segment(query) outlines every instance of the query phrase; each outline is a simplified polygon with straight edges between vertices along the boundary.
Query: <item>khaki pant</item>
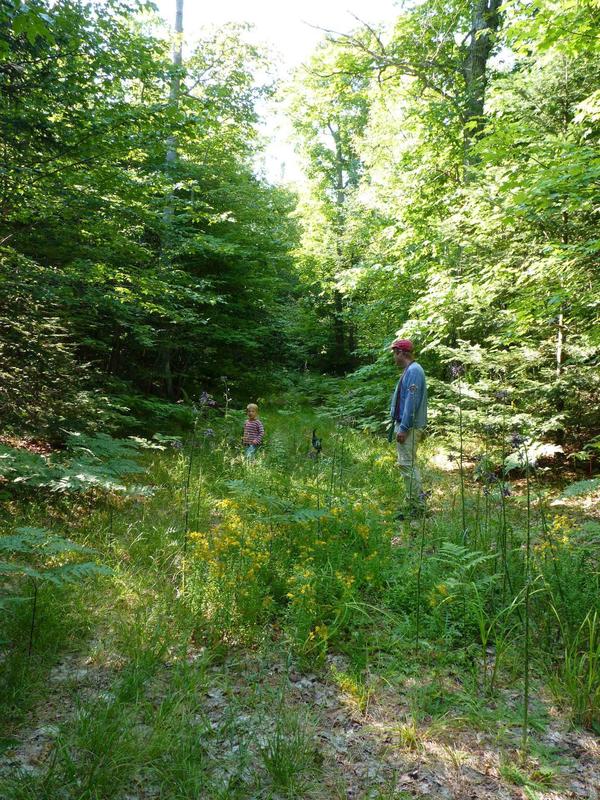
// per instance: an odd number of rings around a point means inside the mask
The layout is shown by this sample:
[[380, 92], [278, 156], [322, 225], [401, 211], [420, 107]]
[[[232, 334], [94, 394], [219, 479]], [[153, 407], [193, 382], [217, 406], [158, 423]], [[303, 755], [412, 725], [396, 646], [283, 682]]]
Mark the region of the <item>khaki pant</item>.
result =
[[422, 429], [410, 428], [403, 443], [397, 442], [397, 460], [400, 471], [404, 480], [406, 493], [406, 504], [410, 507], [422, 507], [424, 503], [422, 495], [423, 490], [422, 487], [420, 471], [417, 465], [417, 450], [423, 434]]

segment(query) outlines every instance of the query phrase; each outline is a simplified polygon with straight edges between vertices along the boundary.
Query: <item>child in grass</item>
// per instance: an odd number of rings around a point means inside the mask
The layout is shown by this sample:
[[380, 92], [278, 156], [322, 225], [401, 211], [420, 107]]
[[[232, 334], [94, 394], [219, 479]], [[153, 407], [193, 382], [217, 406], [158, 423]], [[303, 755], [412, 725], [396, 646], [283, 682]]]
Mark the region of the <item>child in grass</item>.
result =
[[258, 449], [262, 444], [264, 433], [264, 428], [261, 422], [258, 418], [258, 406], [251, 402], [247, 407], [247, 419], [244, 426], [243, 441], [245, 448], [245, 455], [248, 460], [253, 460]]

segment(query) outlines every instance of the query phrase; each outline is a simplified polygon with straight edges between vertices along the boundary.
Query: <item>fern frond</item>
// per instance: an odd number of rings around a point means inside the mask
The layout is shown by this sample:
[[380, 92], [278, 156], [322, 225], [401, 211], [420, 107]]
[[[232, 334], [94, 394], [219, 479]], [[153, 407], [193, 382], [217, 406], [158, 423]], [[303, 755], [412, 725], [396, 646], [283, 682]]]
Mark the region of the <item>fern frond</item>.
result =
[[600, 489], [600, 478], [594, 478], [590, 479], [575, 482], [566, 487], [562, 493], [561, 497], [566, 498], [591, 494]]

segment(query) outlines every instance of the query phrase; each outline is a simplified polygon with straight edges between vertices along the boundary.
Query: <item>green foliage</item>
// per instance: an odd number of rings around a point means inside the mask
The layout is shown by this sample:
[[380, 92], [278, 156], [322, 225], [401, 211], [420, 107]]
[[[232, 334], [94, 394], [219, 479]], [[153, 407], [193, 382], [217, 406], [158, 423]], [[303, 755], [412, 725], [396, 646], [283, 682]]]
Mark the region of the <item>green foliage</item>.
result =
[[[521, 476], [504, 495], [505, 480], [493, 482], [488, 474], [494, 453], [491, 443], [475, 474], [464, 466], [466, 526], [462, 519], [458, 469], [429, 464], [424, 471], [434, 515], [418, 527], [390, 522], [399, 499], [392, 447], [371, 436], [294, 405], [290, 414], [261, 408], [269, 439], [255, 463], [245, 463], [239, 442], [240, 414], [201, 416], [193, 439], [159, 435], [143, 445], [148, 477], [156, 492], [139, 503], [81, 504], [80, 497], [69, 507], [68, 524], [78, 547], [34, 528], [33, 516], [57, 516], [56, 506], [13, 503], [12, 509], [33, 519], [5, 539], [13, 555], [1, 560], [40, 571], [92, 560], [85, 552], [92, 543], [114, 572], [101, 581], [63, 586], [42, 579], [32, 657], [25, 656], [33, 597], [5, 606], [13, 613], [2, 616], [3, 647], [8, 656], [2, 663], [4, 709], [25, 708], [36, 670], [49, 669], [60, 648], [68, 648], [58, 672], [66, 672], [75, 704], [50, 740], [51, 756], [28, 776], [10, 769], [0, 779], [0, 792], [12, 797], [74, 796], [132, 791], [142, 778], [168, 798], [201, 792], [244, 800], [267, 790], [284, 796], [311, 795], [330, 756], [299, 709], [312, 685], [327, 698], [313, 707], [320, 730], [330, 731], [328, 720], [348, 705], [352, 716], [390, 707], [388, 698], [402, 696], [401, 716], [381, 717], [394, 742], [411, 751], [464, 730], [484, 732], [502, 750], [517, 747], [523, 708], [514, 700], [523, 680], [524, 595], [530, 579], [531, 700], [528, 725], [532, 753], [541, 730], [547, 743], [546, 682], [576, 723], [594, 727], [597, 716], [597, 525], [575, 509], [559, 513], [548, 501], [560, 492], [538, 485], [539, 473], [530, 467], [530, 519]], [[106, 460], [123, 446], [89, 436], [76, 438], [71, 447], [101, 452]], [[522, 760], [519, 773], [537, 784], [554, 780], [543, 763]], [[11, 592], [33, 583], [24, 570], [6, 576]], [[308, 457], [315, 426], [324, 445], [318, 459]], [[85, 667], [81, 678], [74, 643], [81, 645]], [[523, 562], [530, 527], [530, 570]], [[211, 436], [202, 436], [203, 423], [211, 424]]]
[[[569, 445], [567, 451], [584, 447], [600, 426], [597, 407], [599, 322], [597, 298], [598, 66], [598, 38], [590, 35], [599, 20], [595, 4], [549, 3], [507, 4], [497, 17], [490, 3], [486, 30], [477, 30], [482, 3], [442, 4], [432, 0], [400, 12], [394, 30], [384, 33], [363, 26], [322, 49], [312, 74], [303, 80], [304, 96], [314, 99], [318, 82], [346, 81], [364, 101], [361, 120], [352, 130], [352, 153], [362, 167], [345, 208], [343, 247], [355, 255], [344, 260], [329, 257], [323, 234], [322, 192], [318, 188], [300, 208], [306, 221], [302, 255], [314, 294], [327, 291], [332, 278], [324, 270], [334, 265], [334, 281], [342, 296], [346, 329], [352, 330], [354, 348], [363, 363], [338, 401], [344, 411], [376, 428], [392, 384], [381, 349], [397, 332], [413, 339], [432, 384], [433, 423], [446, 428], [448, 413], [447, 363], [464, 364], [464, 384], [471, 394], [471, 414], [493, 405], [496, 391], [509, 391], [512, 417], [543, 441]], [[305, 132], [299, 120], [300, 144], [305, 147], [318, 128]], [[349, 95], [343, 95], [334, 110], [349, 111]], [[477, 80], [472, 78], [475, 60], [484, 70]], [[316, 281], [315, 263], [327, 277]]]
[[302, 238], [297, 254], [301, 289], [301, 308], [303, 315], [296, 321], [310, 345], [310, 361], [314, 367], [341, 374], [354, 363], [353, 332], [343, 285], [343, 275], [352, 271], [360, 256], [361, 241], [353, 225], [354, 200], [364, 166], [357, 148], [358, 139], [364, 132], [368, 117], [368, 78], [359, 71], [360, 58], [329, 43], [323, 43], [314, 54], [308, 71], [301, 71], [289, 93], [290, 112], [305, 166], [307, 182], [300, 197], [298, 213], [302, 220]]
[[[95, 698], [60, 740], [47, 775], [20, 781], [23, 796], [104, 796], [142, 779], [167, 795], [256, 796], [268, 782], [276, 793], [298, 794], [316, 762], [312, 738], [294, 715], [284, 716], [254, 753], [259, 763], [254, 787], [241, 754], [234, 771], [210, 769], [213, 728], [202, 716], [205, 698], [184, 689], [172, 707], [145, 693], [167, 657], [187, 670], [200, 642], [214, 652], [275, 642], [290, 658], [319, 670], [343, 654], [350, 663], [330, 669], [329, 678], [360, 711], [369, 705], [371, 668], [397, 677], [398, 663], [420, 677], [413, 692], [414, 718], [467, 715], [494, 730], [522, 725], [523, 744], [536, 723], [535, 684], [545, 678], [579, 725], [598, 727], [598, 524], [586, 518], [587, 496], [597, 490], [600, 311], [598, 296], [599, 65], [598, 3], [540, 0], [529, 3], [426, 1], [404, 7], [390, 32], [364, 27], [322, 44], [289, 93], [290, 111], [308, 176], [299, 198], [260, 179], [254, 166], [259, 145], [257, 104], [273, 92], [267, 59], [237, 25], [201, 37], [178, 72], [179, 104], [167, 100], [174, 74], [167, 39], [145, 2], [7, 1], [0, 7], [0, 123], [4, 166], [0, 175], [0, 411], [8, 433], [0, 449], [1, 496], [25, 519], [0, 538], [4, 617], [2, 673], [11, 709], [25, 702], [33, 642], [53, 641], [55, 650], [39, 648], [39, 680], [59, 646], [61, 603], [74, 614], [76, 587], [89, 576], [110, 574], [86, 547], [43, 528], [49, 515], [104, 551], [101, 558], [114, 567], [111, 595], [92, 598], [124, 667], [111, 700]], [[389, 521], [400, 500], [393, 457], [373, 435], [384, 427], [395, 374], [386, 346], [397, 332], [414, 339], [431, 388], [433, 443], [449, 449], [445, 474], [431, 477], [433, 518], [424, 517], [418, 530]], [[242, 413], [232, 408], [273, 386], [280, 393], [263, 452], [249, 465], [238, 450]], [[567, 485], [561, 498], [569, 514], [557, 514], [541, 481], [544, 465], [564, 458], [589, 468], [589, 478]], [[552, 782], [552, 775], [514, 766], [503, 774], [528, 789]], [[151, 469], [152, 491], [132, 486], [142, 448]], [[503, 707], [503, 693], [523, 684], [523, 710]], [[151, 440], [110, 438], [110, 431], [144, 434], [158, 427], [166, 433]], [[399, 736], [406, 747], [419, 749], [419, 730], [409, 721]], [[203, 389], [214, 392], [217, 407], [193, 403]], [[316, 424], [324, 450], [310, 453], [310, 433]], [[165, 165], [166, 141], [177, 142], [177, 162]], [[336, 383], [308, 369], [353, 374]], [[47, 455], [30, 437], [64, 447]], [[8, 445], [25, 434], [32, 450]], [[306, 412], [305, 401], [322, 409], [318, 419]], [[189, 733], [173, 742], [178, 721]]]
[[[0, 71], [6, 89], [0, 107], [6, 166], [0, 188], [3, 198], [0, 327], [2, 331], [1, 411], [11, 430], [60, 441], [62, 428], [143, 430], [145, 417], [164, 429], [186, 424], [186, 409], [169, 410], [155, 398], [187, 399], [218, 386], [225, 373], [236, 400], [270, 386], [286, 391], [301, 366], [338, 373], [360, 367], [332, 406], [376, 431], [394, 373], [384, 361], [383, 348], [397, 330], [414, 338], [432, 384], [433, 421], [445, 427], [453, 391], [446, 372], [449, 362], [463, 363], [473, 418], [501, 390], [510, 391], [511, 414], [534, 435], [581, 454], [600, 426], [595, 398], [600, 391], [597, 364], [600, 324], [596, 299], [598, 138], [598, 47], [590, 33], [597, 21], [597, 7], [540, 1], [531, 5], [425, 2], [401, 11], [392, 31], [363, 26], [322, 44], [286, 95], [307, 178], [298, 198], [259, 179], [252, 165], [259, 147], [257, 103], [273, 93], [268, 56], [249, 41], [243, 25], [206, 34], [191, 50], [180, 72], [181, 90], [178, 105], [166, 101], [173, 72], [167, 40], [143, 3], [39, 3], [3, 5]], [[165, 167], [165, 141], [177, 140], [177, 162]]]
[[597, 611], [590, 610], [579, 628], [574, 631], [564, 631], [564, 653], [556, 673], [552, 678], [551, 685], [556, 695], [562, 700], [568, 700], [575, 721], [598, 732], [600, 728], [600, 627]]
[[316, 764], [316, 752], [313, 738], [305, 723], [296, 716], [282, 710], [278, 717], [275, 730], [261, 751], [261, 755], [264, 765], [276, 791], [281, 791], [287, 796], [295, 796], [302, 791], [307, 779], [314, 776]]
[[90, 576], [111, 574], [107, 567], [91, 562], [78, 562], [66, 561], [58, 563], [69, 556], [93, 555], [97, 552], [91, 548], [80, 545], [56, 534], [52, 534], [42, 528], [21, 527], [13, 534], [3, 535], [0, 539], [0, 551], [9, 561], [0, 562], [0, 574], [10, 578], [26, 577], [38, 581], [46, 581], [56, 586], [78, 581]]
[[[52, 17], [44, 11], [44, 4], [35, 0], [25, 3], [20, 0], [6, 0], [0, 9], [0, 24], [11, 27], [15, 36], [25, 38], [30, 45], [34, 45], [39, 37], [48, 41], [53, 39], [52, 28]], [[0, 39], [0, 62], [11, 53], [6, 39], [3, 35]]]
[[440, 547], [436, 560], [440, 560], [446, 568], [449, 580], [462, 582], [467, 577], [478, 567], [494, 556], [470, 550], [464, 546], [451, 542], [444, 542]]
[[600, 478], [577, 481], [569, 485], [563, 492], [563, 497], [575, 497], [590, 494], [596, 492], [600, 487]]
[[[3, 419], [13, 430], [60, 441], [60, 428], [98, 429], [104, 420], [121, 429], [128, 423], [109, 395], [118, 394], [135, 415], [159, 409], [145, 407], [143, 395], [161, 395], [171, 400], [195, 394], [224, 374], [238, 376], [239, 392], [253, 391], [263, 377], [240, 370], [239, 363], [261, 363], [265, 372], [288, 358], [279, 320], [292, 288], [289, 253], [297, 236], [289, 215], [293, 205], [291, 194], [268, 185], [253, 174], [253, 152], [258, 146], [255, 104], [271, 92], [265, 55], [248, 42], [244, 26], [231, 26], [206, 35], [195, 45], [182, 71], [182, 94], [177, 108], [167, 101], [171, 72], [169, 42], [144, 2], [40, 3], [9, 4], [2, 19], [0, 74], [3, 86], [0, 116], [5, 166], [0, 181], [3, 211], [0, 233], [2, 250], [0, 312]], [[178, 160], [172, 169], [165, 169], [165, 141], [177, 137]], [[163, 213], [167, 195], [174, 211], [167, 225]]]
[[104, 433], [88, 435], [77, 433], [66, 433], [67, 445], [65, 451], [56, 451], [48, 455], [41, 455], [23, 448], [0, 445], [0, 474], [7, 482], [7, 488], [24, 490], [46, 488], [52, 492], [64, 493], [89, 491], [95, 489], [103, 491], [137, 495], [148, 493], [147, 487], [128, 486], [122, 482], [124, 477], [141, 473], [144, 469], [135, 459], [144, 440], [116, 439]]
[[62, 441], [61, 427], [84, 422], [93, 427], [99, 409], [91, 391], [91, 370], [77, 359], [74, 342], [59, 320], [59, 306], [35, 290], [44, 279], [44, 270], [38, 265], [14, 251], [5, 248], [0, 251], [0, 412], [5, 426], [21, 433], [28, 433], [55, 442]]
[[[38, 614], [38, 596], [40, 587], [51, 585], [54, 592], [58, 592], [67, 585], [81, 582], [91, 577], [112, 575], [112, 571], [106, 566], [93, 561], [81, 562], [77, 557], [95, 555], [96, 551], [41, 528], [19, 527], [14, 534], [0, 535], [0, 556], [8, 560], [0, 560], [0, 609], [25, 603], [31, 599], [31, 617], [29, 627], [27, 655], [31, 657], [33, 651], [35, 627]], [[0, 682], [11, 684], [11, 662], [19, 660], [18, 650], [13, 650], [0, 672]], [[32, 588], [32, 594], [24, 594], [27, 588]]]

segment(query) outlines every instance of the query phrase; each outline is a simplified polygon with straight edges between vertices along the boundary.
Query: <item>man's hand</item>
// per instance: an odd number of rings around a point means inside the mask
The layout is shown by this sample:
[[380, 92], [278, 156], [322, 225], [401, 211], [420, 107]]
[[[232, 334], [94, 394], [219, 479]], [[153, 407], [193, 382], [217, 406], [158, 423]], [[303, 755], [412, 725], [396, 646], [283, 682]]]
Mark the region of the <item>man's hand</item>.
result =
[[396, 438], [397, 442], [403, 444], [406, 440], [407, 436], [407, 432], [399, 431], [396, 436]]

